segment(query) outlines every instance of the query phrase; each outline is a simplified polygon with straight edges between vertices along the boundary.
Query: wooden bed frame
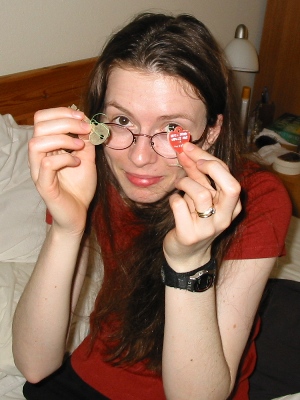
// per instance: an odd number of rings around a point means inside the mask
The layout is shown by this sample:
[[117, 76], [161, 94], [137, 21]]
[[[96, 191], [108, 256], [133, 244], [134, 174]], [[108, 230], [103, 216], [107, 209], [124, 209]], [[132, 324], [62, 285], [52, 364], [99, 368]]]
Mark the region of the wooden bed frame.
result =
[[62, 106], [71, 106], [74, 102], [79, 108], [82, 104], [82, 101], [86, 85], [91, 71], [96, 61], [96, 57], [57, 65], [4, 76], [0, 76], [0, 114], [11, 114], [18, 123], [24, 125], [31, 125], [33, 122], [33, 117], [35, 112], [40, 109]]

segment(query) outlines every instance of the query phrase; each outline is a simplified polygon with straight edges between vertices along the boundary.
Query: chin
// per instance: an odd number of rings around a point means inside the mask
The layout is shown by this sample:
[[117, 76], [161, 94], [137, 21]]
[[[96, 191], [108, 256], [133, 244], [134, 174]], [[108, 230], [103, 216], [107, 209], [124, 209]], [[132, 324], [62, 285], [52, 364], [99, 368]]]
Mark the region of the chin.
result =
[[137, 190], [133, 191], [131, 190], [125, 191], [126, 196], [132, 201], [143, 204], [151, 203], [155, 203], [157, 201], [161, 200], [168, 193], [165, 191], [156, 191], [147, 189], [143, 189], [141, 190]]
[[135, 196], [129, 195], [128, 198], [133, 201], [137, 203], [144, 204], [154, 203], [157, 201], [158, 201], [164, 197], [163, 195], [159, 196], [160, 195], [153, 196], [155, 195], [145, 195]]

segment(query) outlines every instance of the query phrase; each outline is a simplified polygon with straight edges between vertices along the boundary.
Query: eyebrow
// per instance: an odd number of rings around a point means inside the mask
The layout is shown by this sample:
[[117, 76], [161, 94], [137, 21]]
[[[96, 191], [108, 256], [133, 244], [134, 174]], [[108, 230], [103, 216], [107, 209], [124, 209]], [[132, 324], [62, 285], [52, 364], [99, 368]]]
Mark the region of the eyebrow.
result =
[[[193, 118], [188, 114], [181, 113], [179, 114], [171, 114], [163, 115], [159, 117], [159, 120], [168, 120], [177, 119], [179, 118], [188, 120], [192, 122], [195, 122]], [[134, 119], [134, 115], [131, 112], [121, 105], [114, 101], [110, 101], [112, 102], [108, 102], [105, 104], [105, 108], [108, 107], [113, 107], [123, 112]]]
[[113, 107], [119, 110], [120, 111], [124, 112], [125, 114], [130, 116], [133, 117], [133, 114], [128, 110], [116, 102], [114, 101], [109, 102], [105, 103], [105, 110], [108, 107]]

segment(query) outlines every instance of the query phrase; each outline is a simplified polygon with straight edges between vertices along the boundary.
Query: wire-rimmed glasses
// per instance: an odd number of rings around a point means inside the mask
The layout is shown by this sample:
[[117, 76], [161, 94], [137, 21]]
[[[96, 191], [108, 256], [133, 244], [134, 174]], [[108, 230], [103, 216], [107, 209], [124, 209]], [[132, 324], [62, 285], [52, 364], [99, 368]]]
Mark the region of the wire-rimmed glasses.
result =
[[[150, 144], [153, 150], [159, 155], [165, 158], [169, 159], [173, 159], [177, 157], [177, 153], [170, 144], [168, 140], [168, 132], [158, 132], [152, 136], [140, 133], [141, 134], [135, 134], [128, 128], [124, 126], [118, 124], [112, 123], [104, 123], [109, 128], [110, 134], [108, 138], [104, 143], [108, 148], [116, 150], [123, 150], [129, 148], [132, 144], [136, 142], [136, 137], [146, 137], [150, 139]], [[197, 144], [200, 140], [200, 139], [196, 140], [191, 143]]]

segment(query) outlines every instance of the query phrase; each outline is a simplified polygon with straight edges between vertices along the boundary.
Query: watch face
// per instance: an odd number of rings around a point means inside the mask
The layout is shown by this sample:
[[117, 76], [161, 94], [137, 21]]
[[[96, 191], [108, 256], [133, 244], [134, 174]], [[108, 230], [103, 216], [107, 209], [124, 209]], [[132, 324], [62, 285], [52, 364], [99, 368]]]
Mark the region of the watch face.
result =
[[214, 274], [212, 273], [206, 273], [202, 275], [199, 278], [195, 279], [194, 284], [193, 291], [198, 292], [206, 291], [208, 289], [213, 285], [214, 281]]

